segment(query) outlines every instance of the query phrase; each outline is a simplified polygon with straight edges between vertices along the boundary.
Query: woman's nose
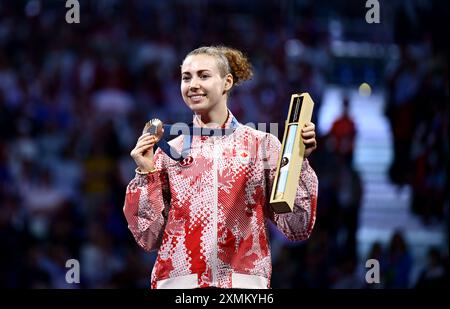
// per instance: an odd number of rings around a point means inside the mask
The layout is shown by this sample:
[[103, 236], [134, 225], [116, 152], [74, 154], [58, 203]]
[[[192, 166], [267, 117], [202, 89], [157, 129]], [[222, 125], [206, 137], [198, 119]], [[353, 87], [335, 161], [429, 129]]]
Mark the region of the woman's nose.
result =
[[190, 89], [195, 89], [199, 88], [199, 84], [197, 79], [196, 78], [192, 78], [192, 79], [189, 86]]

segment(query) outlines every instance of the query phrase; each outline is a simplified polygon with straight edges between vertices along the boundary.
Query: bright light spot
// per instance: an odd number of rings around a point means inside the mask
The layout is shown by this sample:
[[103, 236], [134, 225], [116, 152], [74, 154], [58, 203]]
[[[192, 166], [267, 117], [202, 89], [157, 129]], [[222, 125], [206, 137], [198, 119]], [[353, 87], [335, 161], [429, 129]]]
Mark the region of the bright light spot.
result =
[[359, 94], [362, 96], [367, 97], [371, 95], [372, 90], [369, 84], [367, 83], [362, 83], [359, 87]]

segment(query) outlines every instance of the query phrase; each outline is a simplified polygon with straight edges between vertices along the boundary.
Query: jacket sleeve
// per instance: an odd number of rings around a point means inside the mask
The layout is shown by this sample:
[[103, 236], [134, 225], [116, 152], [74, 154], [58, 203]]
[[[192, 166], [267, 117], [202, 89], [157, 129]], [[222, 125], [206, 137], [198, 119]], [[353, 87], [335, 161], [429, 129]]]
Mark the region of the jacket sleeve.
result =
[[127, 221], [130, 230], [139, 246], [149, 251], [158, 249], [162, 236], [168, 213], [170, 202], [170, 196], [168, 176], [162, 162], [164, 155], [158, 147], [155, 156], [155, 167], [160, 171], [145, 175], [136, 174], [134, 179], [131, 180], [126, 189], [126, 193], [123, 211]]
[[268, 155], [266, 160], [268, 163], [265, 168], [266, 182], [266, 195], [268, 216], [281, 232], [290, 240], [302, 240], [306, 239], [310, 236], [315, 223], [318, 189], [318, 179], [314, 171], [306, 158], [303, 160], [301, 172], [294, 204], [293, 212], [282, 214], [275, 214], [269, 204], [272, 187], [276, 171], [278, 158], [281, 153], [281, 143], [274, 135], [267, 135], [265, 143], [265, 150]]

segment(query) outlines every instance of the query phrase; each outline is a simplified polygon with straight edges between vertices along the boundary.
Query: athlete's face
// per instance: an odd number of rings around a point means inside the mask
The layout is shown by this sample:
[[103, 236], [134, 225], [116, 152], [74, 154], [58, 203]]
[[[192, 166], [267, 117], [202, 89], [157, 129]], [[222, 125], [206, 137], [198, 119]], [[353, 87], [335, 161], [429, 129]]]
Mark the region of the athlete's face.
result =
[[181, 73], [182, 77], [181, 82], [181, 91], [183, 99], [190, 109], [197, 113], [202, 113], [211, 111], [220, 104], [226, 104], [227, 96], [227, 91], [231, 88], [233, 81], [231, 74], [228, 74], [223, 77], [221, 76], [217, 62], [214, 56], [201, 54], [188, 56], [184, 61], [181, 68]]

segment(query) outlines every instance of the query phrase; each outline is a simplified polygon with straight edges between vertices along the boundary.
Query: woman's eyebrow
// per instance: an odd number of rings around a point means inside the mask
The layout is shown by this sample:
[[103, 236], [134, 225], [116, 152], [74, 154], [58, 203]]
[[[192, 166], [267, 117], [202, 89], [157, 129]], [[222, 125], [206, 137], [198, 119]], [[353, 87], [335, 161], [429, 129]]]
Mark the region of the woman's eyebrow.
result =
[[[195, 73], [200, 74], [206, 72], [211, 72], [211, 70], [209, 69], [202, 69], [195, 71]], [[182, 74], [186, 75], [186, 74], [190, 75], [191, 74], [190, 71], [186, 71], [182, 72]]]

